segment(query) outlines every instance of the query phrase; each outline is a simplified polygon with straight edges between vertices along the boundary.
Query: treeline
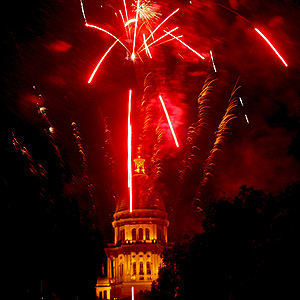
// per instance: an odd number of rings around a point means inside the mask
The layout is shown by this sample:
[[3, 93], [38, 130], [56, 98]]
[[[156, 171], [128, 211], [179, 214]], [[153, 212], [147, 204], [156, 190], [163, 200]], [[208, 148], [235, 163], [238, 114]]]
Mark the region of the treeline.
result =
[[297, 270], [296, 263], [298, 256], [296, 249], [298, 234], [299, 220], [296, 216], [298, 204], [300, 197], [300, 183], [294, 183], [279, 195], [267, 194], [262, 191], [242, 186], [239, 195], [234, 199], [222, 199], [211, 204], [204, 212], [205, 216], [203, 223], [204, 233], [195, 235], [183, 242], [165, 250], [163, 257], [165, 266], [160, 270], [159, 277], [153, 284], [151, 292], [146, 294], [145, 298], [149, 300], [188, 299], [218, 300], [227, 299], [245, 300], [249, 299], [293, 299], [298, 292], [296, 292], [296, 278]]

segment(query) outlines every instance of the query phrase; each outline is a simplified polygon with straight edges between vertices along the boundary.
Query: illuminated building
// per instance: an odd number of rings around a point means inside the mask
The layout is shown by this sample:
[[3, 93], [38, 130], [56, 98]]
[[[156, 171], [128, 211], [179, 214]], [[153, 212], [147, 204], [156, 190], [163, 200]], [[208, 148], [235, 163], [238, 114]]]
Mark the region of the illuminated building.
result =
[[129, 197], [120, 197], [117, 204], [112, 225], [114, 229], [114, 243], [109, 245], [105, 250], [107, 258], [107, 277], [103, 278], [99, 277], [96, 287], [96, 295], [97, 299], [123, 299], [131, 296], [131, 288], [133, 287], [136, 294], [142, 291], [151, 289], [151, 285], [153, 280], [157, 279], [159, 269], [162, 264], [162, 259], [161, 255], [164, 248], [168, 241], [167, 236], [167, 228], [169, 224], [164, 204], [158, 192], [147, 183], [147, 176], [144, 172], [144, 160], [139, 157], [135, 160], [135, 170], [132, 178], [133, 188], [133, 212], [129, 211]]

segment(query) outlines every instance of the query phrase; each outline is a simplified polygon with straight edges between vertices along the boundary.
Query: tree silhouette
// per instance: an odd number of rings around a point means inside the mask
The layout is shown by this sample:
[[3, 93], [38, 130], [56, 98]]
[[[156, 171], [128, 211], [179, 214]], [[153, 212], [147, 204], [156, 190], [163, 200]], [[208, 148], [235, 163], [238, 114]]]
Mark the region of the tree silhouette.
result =
[[291, 299], [296, 287], [295, 272], [296, 252], [295, 248], [296, 226], [296, 204], [300, 195], [300, 183], [294, 183], [282, 193], [278, 195], [267, 194], [262, 191], [242, 186], [239, 195], [234, 199], [219, 200], [208, 206], [204, 213], [206, 217], [203, 222], [204, 233], [196, 235], [182, 243], [165, 250], [163, 257], [165, 266], [160, 270], [159, 277], [153, 284], [151, 292], [146, 295], [146, 299], [268, 299]]

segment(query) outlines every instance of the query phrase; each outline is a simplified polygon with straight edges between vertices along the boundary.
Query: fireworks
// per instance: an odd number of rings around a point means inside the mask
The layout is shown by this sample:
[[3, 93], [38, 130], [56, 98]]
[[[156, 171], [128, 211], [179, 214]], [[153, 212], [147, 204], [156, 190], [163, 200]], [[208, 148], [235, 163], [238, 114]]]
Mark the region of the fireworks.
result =
[[268, 39], [259, 29], [255, 28], [255, 30], [268, 44], [275, 53], [286, 67], [288, 67], [288, 65], [283, 58], [272, 44]]
[[93, 25], [86, 23], [85, 26], [88, 27], [96, 29], [105, 33], [111, 36], [112, 37], [122, 45], [125, 49], [126, 50], [129, 52], [128, 48], [124, 45], [124, 43], [120, 41], [117, 37], [108, 31], [98, 26], [94, 25]]
[[[158, 11], [160, 6], [154, 3], [150, 0], [143, 0], [139, 2], [139, 9], [138, 11], [140, 19], [141, 19], [148, 22], [155, 20], [158, 20], [162, 14]], [[133, 7], [137, 9], [137, 5], [133, 5]]]
[[176, 13], [179, 11], [179, 8], [178, 8], [174, 11], [167, 17], [154, 29], [146, 40], [146, 42], [149, 38], [153, 37], [154, 33], [170, 18]]
[[182, 183], [190, 178], [186, 175], [191, 175], [195, 168], [204, 161], [207, 151], [204, 151], [203, 147], [200, 143], [205, 140], [208, 130], [210, 126], [210, 114], [211, 110], [210, 97], [209, 97], [212, 90], [212, 85], [217, 79], [207, 78], [198, 97], [198, 115], [197, 121], [190, 126], [187, 133], [186, 140], [186, 151], [182, 163], [182, 167], [179, 171], [179, 177]]
[[128, 110], [128, 132], [127, 143], [128, 151], [127, 149], [128, 155], [128, 162], [127, 160], [128, 168], [128, 188], [129, 192], [130, 208], [130, 212], [132, 212], [132, 143], [132, 134], [131, 115], [131, 108], [132, 94], [132, 90], [129, 90]]
[[213, 67], [213, 68], [216, 73], [217, 71], [214, 61], [212, 52], [210, 49], [210, 54]]
[[219, 3], [217, 5], [227, 10], [236, 15], [244, 21], [254, 29], [268, 44], [278, 57], [287, 68], [288, 66], [288, 64], [286, 62], [276, 49], [269, 40], [260, 30], [253, 26], [251, 22], [247, 19], [235, 11]]
[[238, 98], [233, 97], [237, 90], [238, 89], [234, 87], [230, 97], [226, 111], [221, 121], [215, 134], [215, 141], [213, 146], [211, 150], [203, 165], [203, 177], [200, 185], [198, 189], [197, 196], [195, 197], [195, 201], [200, 201], [202, 208], [206, 205], [206, 201], [202, 198], [202, 194], [203, 190], [209, 181], [213, 176], [213, 172], [215, 165], [216, 157], [218, 152], [221, 151], [224, 144], [224, 141], [229, 130], [229, 125], [233, 120], [237, 118], [235, 110], [238, 105]]
[[[244, 114], [246, 122], [249, 124], [250, 122], [249, 123], [249, 119], [247, 115], [248, 114]], [[239, 97], [239, 99], [241, 106], [244, 106], [244, 104], [241, 97]]]
[[239, 97], [239, 100], [241, 104], [241, 106], [244, 106], [244, 104], [241, 97]]
[[169, 35], [173, 37], [173, 38], [177, 40], [182, 44], [188, 49], [194, 53], [202, 59], [205, 59], [204, 56], [203, 56], [195, 50], [185, 43], [179, 38], [171, 34], [171, 33], [164, 30], [164, 32], [165, 32]]
[[82, 0], [80, 0], [80, 2], [82, 14], [86, 24], [87, 24], [87, 21], [85, 13], [83, 4]]
[[[172, 35], [171, 33], [179, 28], [179, 26], [171, 30], [163, 30], [164, 34], [155, 39], [153, 34], [158, 31], [173, 15], [179, 11], [179, 7], [170, 14], [160, 23], [153, 29], [148, 20], [157, 21], [161, 15], [158, 11], [159, 7], [158, 5], [154, 5], [150, 0], [137, 0], [134, 13], [135, 14], [134, 18], [130, 18], [125, 0], [124, 1], [124, 6], [126, 21], [123, 12], [119, 10], [127, 37], [123, 43], [121, 32], [119, 38], [105, 29], [95, 25], [88, 23], [86, 17], [82, 0], [80, 0], [82, 14], [85, 21], [85, 27], [96, 29], [107, 34], [116, 40], [108, 49], [97, 64], [89, 78], [88, 83], [92, 81], [101, 64], [111, 50], [116, 44], [118, 42], [123, 46], [132, 61], [135, 61], [138, 56], [140, 58], [141, 52], [145, 50], [147, 56], [152, 57], [150, 50], [150, 47], [158, 46], [157, 42], [169, 35], [173, 38], [160, 43], [165, 43], [176, 39], [178, 41], [188, 49], [202, 59], [205, 57], [181, 40], [179, 36]], [[140, 33], [140, 29], [144, 26], [145, 23], [148, 30], [148, 36], [146, 37], [145, 33]], [[154, 41], [149, 44], [146, 43], [151, 37]], [[133, 29], [133, 38], [129, 38]], [[139, 48], [137, 46], [137, 42], [141, 42]], [[130, 43], [132, 47], [131, 51], [129, 50]], [[125, 46], [126, 42], [129, 45]]]
[[171, 132], [175, 142], [176, 146], [179, 147], [179, 144], [174, 130], [167, 110], [165, 104], [161, 95], [159, 95], [159, 98], [164, 111], [170, 128]]
[[247, 123], [249, 124], [249, 120], [247, 114], [244, 114], [245, 118]]
[[151, 53], [146, 42], [145, 34], [143, 34], [144, 44], [144, 45], [146, 52], [151, 59], [152, 57]]
[[117, 39], [106, 52], [102, 57], [92, 73], [88, 81], [88, 83], [92, 83], [91, 82], [95, 75], [98, 69], [103, 61], [107, 55], [115, 45], [118, 41], [118, 39]]
[[135, 23], [134, 32], [133, 47], [132, 53], [131, 57], [133, 61], [135, 58], [135, 50], [136, 42], [137, 26], [138, 22], [139, 10], [139, 1], [141, 0], [137, 0], [136, 14]]
[[[120, 45], [126, 50], [126, 59], [131, 59], [135, 66], [149, 59], [149, 64], [157, 59], [154, 47], [160, 46], [166, 43], [175, 42], [175, 45], [181, 45], [198, 58], [198, 62], [210, 58], [208, 62], [212, 64], [214, 75], [217, 71], [212, 49], [208, 52], [200, 52], [197, 45], [191, 43], [179, 33], [182, 29], [171, 21], [175, 19], [174, 15], [179, 13], [179, 7], [164, 17], [160, 11], [160, 6], [149, 0], [137, 0], [130, 6], [123, 0], [124, 9], [114, 13], [122, 18], [122, 29], [116, 33], [88, 23], [82, 1], [80, 0], [82, 12], [86, 27], [98, 30], [114, 39], [114, 41], [108, 49], [102, 56], [89, 78], [88, 83], [91, 83], [104, 60], [115, 46]], [[215, 133], [213, 142], [204, 151], [205, 145], [206, 131], [212, 129], [211, 121], [212, 115], [211, 101], [207, 97], [211, 90], [212, 84], [216, 79], [208, 77], [198, 98], [198, 110], [197, 121], [190, 125], [187, 132], [186, 144], [182, 151], [183, 155], [182, 163], [178, 176], [181, 183], [187, 182], [187, 174], [192, 177], [193, 172], [199, 172], [195, 175], [200, 176], [195, 199], [201, 201], [203, 190], [213, 176], [216, 160], [216, 155], [222, 148], [231, 124], [237, 117], [236, 108], [239, 101], [242, 107], [244, 104], [241, 97], [233, 98], [233, 94], [238, 90], [234, 87], [225, 113]], [[159, 83], [152, 85], [153, 90], [151, 95], [145, 96], [150, 86], [145, 86], [144, 96], [141, 102], [141, 116], [144, 120], [140, 143], [150, 143], [147, 147], [142, 146], [146, 156], [146, 167], [153, 170], [148, 173], [154, 174], [151, 180], [155, 183], [164, 170], [162, 149], [169, 140], [163, 138], [165, 135], [161, 113], [158, 108], [160, 102], [176, 147], [180, 146], [173, 126], [176, 114], [172, 116], [172, 122], [165, 103], [161, 94], [163, 84]], [[132, 158], [133, 153], [132, 138], [132, 90], [129, 90], [127, 136], [127, 160], [129, 207], [131, 213], [133, 208], [132, 181]], [[268, 44], [284, 65], [289, 66], [266, 36], [249, 21], [234, 11], [220, 4], [217, 4], [238, 16], [254, 29]], [[242, 113], [248, 125], [249, 123], [248, 114]], [[153, 76], [148, 74], [145, 78], [145, 82]], [[218, 71], [221, 72], [221, 66], [218, 66]], [[168, 147], [173, 146], [172, 142]]]

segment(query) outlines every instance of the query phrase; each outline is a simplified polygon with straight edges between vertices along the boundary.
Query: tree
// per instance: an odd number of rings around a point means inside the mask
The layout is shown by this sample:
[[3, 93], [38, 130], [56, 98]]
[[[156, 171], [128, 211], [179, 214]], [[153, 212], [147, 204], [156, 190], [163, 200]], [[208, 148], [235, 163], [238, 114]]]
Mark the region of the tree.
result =
[[295, 246], [296, 228], [296, 204], [300, 195], [300, 183], [295, 183], [278, 195], [267, 194], [254, 188], [241, 187], [239, 195], [234, 199], [218, 200], [205, 209], [205, 218], [203, 222], [204, 233], [195, 235], [181, 244], [177, 244], [164, 252], [163, 257], [165, 266], [160, 270], [159, 277], [153, 284], [151, 291], [145, 298], [150, 299], [229, 299], [291, 299], [296, 286], [295, 273], [296, 250]]

